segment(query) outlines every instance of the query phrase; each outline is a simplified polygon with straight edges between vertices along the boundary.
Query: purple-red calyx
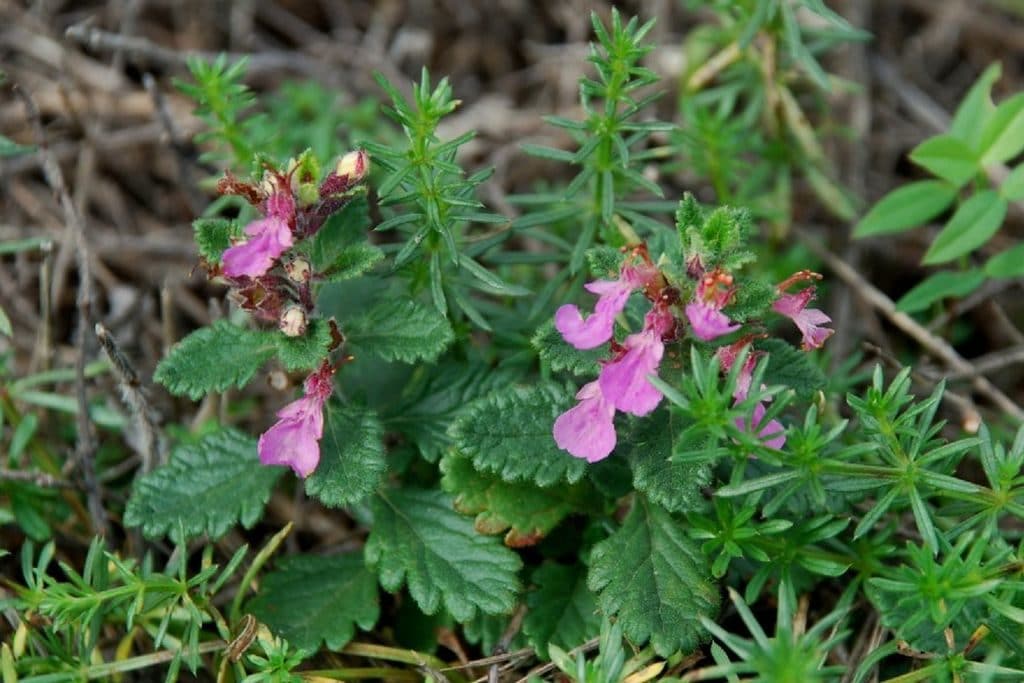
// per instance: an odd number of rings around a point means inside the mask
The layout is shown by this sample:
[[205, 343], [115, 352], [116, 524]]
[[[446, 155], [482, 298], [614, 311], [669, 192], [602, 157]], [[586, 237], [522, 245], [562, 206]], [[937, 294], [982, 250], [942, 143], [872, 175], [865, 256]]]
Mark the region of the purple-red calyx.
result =
[[333, 367], [326, 361], [304, 382], [304, 397], [288, 404], [277, 412], [278, 421], [262, 434], [258, 443], [258, 451], [261, 463], [265, 465], [285, 465], [291, 467], [298, 476], [304, 478], [310, 475], [317, 467], [320, 457], [319, 442], [322, 436], [324, 420], [323, 407], [333, 390]]
[[695, 291], [693, 301], [684, 308], [694, 336], [704, 341], [710, 341], [740, 329], [740, 324], [735, 324], [720, 310], [727, 304], [734, 294], [733, 279], [731, 275], [720, 270], [716, 270], [704, 275], [699, 281]]
[[802, 334], [801, 346], [805, 350], [821, 348], [825, 341], [834, 333], [833, 329], [823, 326], [831, 322], [831, 318], [819, 309], [810, 309], [806, 306], [815, 297], [816, 289], [813, 284], [794, 294], [788, 294], [784, 291], [797, 282], [808, 280], [820, 280], [822, 275], [805, 270], [794, 274], [778, 285], [779, 298], [772, 305], [773, 310], [791, 319]]

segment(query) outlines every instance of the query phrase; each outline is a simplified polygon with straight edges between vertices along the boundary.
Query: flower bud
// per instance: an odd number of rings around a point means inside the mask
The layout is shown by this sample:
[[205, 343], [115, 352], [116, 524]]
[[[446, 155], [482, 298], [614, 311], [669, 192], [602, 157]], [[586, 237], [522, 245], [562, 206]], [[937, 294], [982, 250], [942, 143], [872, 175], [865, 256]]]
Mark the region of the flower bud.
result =
[[363, 178], [367, 173], [369, 169], [369, 158], [367, 154], [364, 150], [355, 150], [344, 155], [339, 161], [335, 170], [335, 174], [340, 178], [347, 178], [348, 184], [354, 184]]
[[279, 328], [286, 336], [293, 337], [298, 337], [305, 334], [307, 327], [307, 320], [304, 312], [299, 306], [292, 306], [285, 310], [281, 316], [279, 322]]
[[303, 283], [307, 282], [311, 279], [312, 267], [309, 261], [301, 256], [285, 264], [284, 268], [289, 279], [297, 283]]

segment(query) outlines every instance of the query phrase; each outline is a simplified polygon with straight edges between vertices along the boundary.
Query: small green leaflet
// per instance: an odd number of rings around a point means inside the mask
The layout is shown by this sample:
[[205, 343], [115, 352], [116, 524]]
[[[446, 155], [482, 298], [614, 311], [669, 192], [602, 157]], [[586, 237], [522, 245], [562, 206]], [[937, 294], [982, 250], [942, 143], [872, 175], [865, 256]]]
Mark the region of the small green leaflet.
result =
[[674, 512], [688, 511], [700, 508], [705, 504], [701, 489], [711, 483], [710, 466], [706, 463], [671, 462], [674, 436], [680, 429], [673, 429], [672, 421], [679, 418], [671, 411], [661, 410], [653, 415], [636, 421], [634, 430], [630, 433], [624, 449], [632, 472], [634, 488], [645, 494], [652, 501]]
[[231, 246], [231, 238], [240, 235], [237, 225], [233, 221], [222, 218], [200, 218], [193, 221], [194, 236], [200, 255], [207, 261], [214, 264], [220, 263], [223, 252]]
[[522, 565], [519, 557], [496, 538], [477, 534], [472, 521], [453, 510], [451, 499], [440, 491], [402, 489], [383, 492], [373, 501], [373, 527], [365, 547], [367, 562], [377, 572], [381, 585], [388, 591], [396, 591], [405, 583], [420, 609], [429, 615], [434, 613], [443, 605], [460, 623], [471, 619], [478, 610], [490, 614], [506, 613], [513, 610], [519, 588], [517, 574]]
[[982, 169], [977, 155], [965, 142], [951, 135], [940, 135], [928, 139], [916, 147], [909, 155], [910, 160], [926, 169], [936, 176], [959, 188]]
[[316, 470], [305, 480], [306, 493], [329, 507], [342, 507], [359, 502], [375, 491], [382, 480], [387, 468], [383, 446], [383, 429], [373, 410], [349, 404], [343, 406], [331, 400], [325, 407], [325, 422], [323, 435], [320, 442], [320, 462]]
[[606, 615], [616, 615], [626, 636], [637, 645], [650, 641], [658, 655], [667, 656], [678, 651], [691, 651], [706, 637], [698, 617], [715, 618], [719, 601], [718, 589], [710, 577], [710, 567], [698, 544], [686, 535], [683, 524], [662, 508], [637, 495], [633, 508], [619, 529], [592, 549], [588, 586], [598, 593], [598, 604]]
[[997, 278], [1017, 277], [1024, 276], [1024, 243], [1022, 243], [1003, 251], [990, 258], [984, 268], [985, 274], [990, 277]]
[[1002, 183], [999, 189], [999, 195], [1008, 201], [1018, 201], [1024, 198], [1024, 162], [1014, 168]]
[[557, 372], [566, 371], [578, 376], [596, 376], [599, 370], [598, 359], [607, 355], [606, 350], [602, 348], [587, 350], [579, 350], [566, 342], [555, 327], [553, 320], [549, 320], [540, 326], [531, 341], [532, 346], [537, 350], [541, 359], [549, 365], [552, 371]]
[[853, 237], [858, 238], [901, 232], [923, 225], [943, 212], [954, 202], [958, 193], [957, 187], [945, 181], [937, 180], [926, 180], [911, 183], [903, 186], [888, 194], [876, 203], [854, 228]]
[[310, 249], [310, 256], [316, 271], [321, 272], [343, 268], [346, 261], [351, 264], [356, 262], [356, 252], [345, 254], [352, 247], [370, 246], [364, 239], [369, 228], [368, 205], [365, 197], [360, 196], [355, 198], [338, 211], [331, 215], [313, 237]]
[[999, 104], [985, 125], [979, 144], [982, 165], [987, 166], [1004, 162], [1018, 155], [1024, 148], [1024, 93], [1018, 93]]
[[991, 89], [995, 82], [1000, 78], [1001, 70], [999, 63], [992, 63], [983, 73], [973, 85], [958, 107], [950, 126], [950, 133], [965, 142], [973, 149], [978, 147], [982, 133], [985, 129], [995, 109], [991, 96]]
[[6, 136], [0, 135], [0, 158], [11, 157], [35, 151], [36, 147], [21, 145], [13, 141]]
[[322, 275], [323, 279], [328, 282], [337, 282], [357, 277], [373, 267], [383, 259], [384, 255], [383, 251], [377, 247], [367, 242], [362, 242], [343, 248], [332, 263], [323, 270]]
[[450, 452], [441, 462], [441, 469], [444, 474], [441, 485], [444, 490], [455, 495], [454, 507], [463, 514], [475, 515], [475, 528], [482, 534], [497, 534], [507, 531], [503, 540], [508, 547], [523, 547], [536, 544], [570, 513], [593, 509], [594, 496], [591, 488], [580, 484], [569, 486], [537, 487], [530, 483], [512, 483], [501, 480], [497, 475], [478, 472], [468, 458]]
[[974, 291], [985, 281], [985, 273], [977, 269], [972, 269], [964, 272], [942, 271], [934, 273], [918, 284], [905, 294], [896, 304], [897, 310], [907, 313], [912, 313], [925, 310], [938, 300], [953, 297], [962, 298]]
[[984, 190], [972, 196], [961, 204], [946, 226], [942, 229], [923, 258], [922, 263], [930, 265], [946, 262], [967, 254], [984, 244], [993, 236], [1002, 224], [1009, 204], [993, 190]]
[[552, 434], [554, 419], [569, 406], [568, 397], [564, 390], [552, 384], [543, 384], [527, 389], [517, 387], [499, 391], [473, 404], [452, 426], [450, 432], [460, 453], [471, 458], [475, 467], [481, 471], [497, 473], [506, 481], [531, 481], [539, 486], [549, 486], [562, 482], [575, 483], [582, 478], [586, 470], [586, 462], [558, 449]]
[[257, 457], [256, 440], [236, 430], [227, 428], [204, 436], [198, 443], [182, 445], [176, 448], [167, 464], [136, 480], [125, 511], [125, 525], [132, 527], [141, 526], [146, 537], [155, 538], [167, 534], [176, 541], [180, 527], [187, 538], [194, 538], [204, 533], [211, 539], [219, 538], [238, 522], [248, 528], [260, 519], [273, 487], [283, 472], [284, 468], [262, 466]]
[[315, 319], [308, 322], [306, 334], [296, 337], [290, 337], [282, 333], [274, 334], [273, 338], [276, 343], [277, 356], [281, 363], [287, 371], [313, 370], [319, 367], [328, 356], [328, 350], [332, 341], [332, 335], [329, 321], [322, 319]]
[[359, 317], [349, 322], [344, 331], [347, 339], [358, 353], [371, 353], [387, 361], [413, 362], [419, 360], [433, 361], [447, 347], [455, 337], [448, 320], [434, 308], [405, 297], [387, 298]]
[[524, 618], [522, 628], [532, 646], [542, 655], [547, 655], [549, 643], [565, 649], [572, 649], [600, 633], [601, 623], [594, 594], [587, 588], [585, 568], [580, 564], [566, 565], [548, 560], [532, 573], [532, 582], [536, 588], [525, 596], [529, 610]]
[[246, 385], [260, 368], [275, 352], [275, 343], [271, 333], [251, 330], [234, 325], [225, 320], [219, 320], [209, 327], [200, 328], [176, 344], [158, 366], [153, 379], [162, 384], [174, 395], [185, 395], [196, 401], [208, 393]]
[[296, 647], [311, 652], [318, 650], [323, 641], [330, 650], [340, 650], [354, 637], [356, 626], [365, 631], [372, 629], [379, 617], [378, 593], [375, 575], [366, 569], [361, 551], [331, 556], [295, 555], [278, 560], [276, 569], [263, 577], [258, 595], [248, 602], [247, 609], [273, 632]]

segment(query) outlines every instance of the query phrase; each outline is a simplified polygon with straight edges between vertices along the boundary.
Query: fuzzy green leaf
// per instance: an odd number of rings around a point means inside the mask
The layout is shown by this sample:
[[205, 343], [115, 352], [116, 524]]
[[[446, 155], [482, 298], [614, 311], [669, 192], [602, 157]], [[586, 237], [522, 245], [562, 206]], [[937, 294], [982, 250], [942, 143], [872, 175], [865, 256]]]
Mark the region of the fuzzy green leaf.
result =
[[176, 344], [158, 366], [154, 375], [154, 380], [165, 386], [173, 395], [185, 395], [196, 401], [207, 393], [246, 385], [265, 362], [274, 354], [275, 348], [274, 340], [271, 334], [239, 327], [221, 319], [209, 327], [200, 328]]
[[567, 408], [569, 403], [567, 394], [557, 386], [545, 384], [528, 389], [518, 388], [500, 391], [476, 403], [452, 425], [451, 432], [459, 452], [471, 458], [475, 467], [481, 471], [497, 473], [506, 481], [531, 481], [540, 486], [548, 486], [561, 482], [575, 483], [584, 477], [586, 462], [558, 449], [552, 434], [552, 427], [557, 416]]
[[718, 588], [710, 578], [710, 567], [698, 544], [686, 535], [683, 524], [666, 511], [638, 495], [634, 507], [618, 530], [593, 548], [588, 586], [598, 592], [598, 602], [605, 615], [616, 615], [625, 635], [638, 645], [650, 640], [656, 652], [663, 657], [678, 651], [692, 651], [705, 636], [698, 617], [714, 618], [719, 600]]
[[278, 358], [283, 366], [289, 371], [306, 370], [313, 370], [321, 365], [328, 355], [328, 349], [333, 341], [329, 322], [322, 319], [316, 319], [309, 322], [305, 334], [297, 337], [290, 337], [284, 334], [274, 334]]
[[1024, 277], [1024, 242], [1001, 252], [990, 258], [984, 267], [985, 275], [994, 278]]
[[981, 170], [980, 162], [975, 152], [963, 141], [951, 135], [938, 135], [927, 140], [916, 147], [909, 155], [911, 161], [926, 169], [936, 176], [959, 188]]
[[194, 238], [201, 256], [207, 261], [214, 264], [220, 263], [223, 252], [231, 246], [231, 238], [240, 234], [237, 226], [234, 221], [222, 218], [200, 218], [193, 221]]
[[360, 317], [350, 322], [345, 331], [346, 337], [357, 352], [371, 353], [388, 361], [413, 362], [417, 360], [433, 361], [455, 337], [448, 320], [432, 306], [426, 306], [412, 299], [397, 297], [385, 299]]
[[600, 633], [601, 621], [598, 612], [595, 597], [586, 584], [586, 572], [581, 564], [565, 565], [550, 561], [544, 563], [533, 572], [532, 581], [537, 587], [527, 595], [526, 600], [529, 610], [524, 618], [522, 628], [532, 646], [541, 654], [547, 654], [549, 643], [567, 650], [583, 643]]
[[441, 484], [442, 488], [455, 496], [454, 505], [459, 512], [475, 516], [475, 528], [482, 534], [497, 534], [507, 531], [503, 540], [508, 547], [522, 547], [536, 544], [570, 513], [592, 509], [593, 490], [581, 484], [570, 486], [537, 487], [531, 483], [505, 482], [496, 475], [477, 471], [469, 459], [450, 452], [441, 462], [441, 469], [444, 474]]
[[263, 577], [258, 595], [247, 604], [247, 609], [273, 632], [298, 648], [312, 652], [318, 650], [323, 641], [330, 650], [340, 650], [355, 636], [356, 625], [362, 630], [372, 629], [379, 617], [378, 593], [375, 576], [365, 566], [361, 551], [331, 556], [293, 555], [278, 561], [276, 569]]
[[654, 502], [673, 512], [694, 510], [704, 505], [701, 489], [709, 485], [711, 480], [710, 466], [706, 463], [672, 462], [671, 458], [675, 434], [682, 430], [672, 423], [680, 418], [671, 411], [662, 410], [651, 416], [637, 421], [635, 430], [629, 435], [626, 453], [633, 477], [633, 486]]
[[238, 522], [248, 528], [259, 520], [274, 485], [283, 472], [283, 468], [262, 466], [258, 458], [255, 440], [233, 429], [224, 429], [207, 435], [197, 443], [179, 446], [172, 454], [169, 463], [136, 480], [125, 511], [125, 525], [132, 527], [141, 526], [145, 536], [153, 538], [168, 534], [177, 541], [179, 525], [188, 539], [205, 533], [212, 539], [219, 538]]
[[514, 607], [518, 590], [517, 573], [521, 566], [519, 557], [496, 538], [477, 534], [472, 521], [453, 510], [450, 498], [441, 491], [406, 489], [383, 492], [373, 503], [373, 527], [365, 547], [367, 562], [377, 571], [381, 585], [388, 591], [397, 591], [404, 582], [420, 609], [427, 614], [434, 614], [442, 605], [461, 623], [469, 619], [479, 610], [489, 614], [510, 612]]
[[897, 310], [907, 313], [911, 313], [925, 310], [935, 302], [948, 297], [965, 297], [980, 286], [985, 281], [985, 274], [981, 270], [973, 269], [964, 272], [942, 271], [934, 273], [907, 292], [897, 303]]
[[956, 198], [958, 191], [957, 187], [945, 181], [934, 180], [912, 182], [899, 188], [880, 199], [856, 225], [853, 232], [854, 238], [861, 238], [877, 235], [902, 232], [924, 224], [939, 215], [951, 205]]
[[343, 248], [333, 262], [321, 273], [325, 281], [332, 282], [337, 282], [357, 277], [373, 267], [383, 259], [384, 254], [381, 249], [367, 242], [362, 242]]
[[565, 371], [578, 376], [596, 376], [599, 370], [598, 359], [607, 355], [606, 350], [602, 348], [587, 350], [579, 350], [566, 342], [555, 327], [553, 320], [549, 320], [539, 327], [531, 342], [542, 360], [549, 364], [552, 371], [558, 372]]
[[[311, 240], [310, 255], [315, 270], [322, 273], [334, 267], [338, 262], [346, 259], [345, 252], [355, 246], [370, 246], [364, 240], [369, 228], [368, 207], [366, 198], [361, 196], [355, 198], [328, 218]], [[347, 259], [351, 259], [356, 255], [352, 253]]]
[[324, 430], [320, 443], [321, 460], [317, 468], [305, 481], [305, 492], [328, 507], [341, 507], [359, 502], [375, 491], [382, 480], [387, 468], [383, 447], [383, 429], [374, 411], [349, 404], [345, 405], [329, 402], [326, 407]]
[[969, 253], [987, 242], [1001, 226], [1009, 204], [993, 190], [984, 190], [974, 195], [961, 204], [946, 226], [942, 229], [923, 258], [922, 263], [929, 265], [947, 262]]
[[448, 430], [453, 421], [467, 409], [475, 400], [512, 384], [520, 374], [514, 371], [494, 368], [482, 363], [448, 360], [433, 366], [422, 365], [417, 367], [402, 393], [400, 402], [382, 418], [389, 428], [398, 430], [416, 445], [422, 457], [431, 462], [436, 462], [452, 443]]
[[827, 383], [825, 375], [808, 354], [779, 339], [766, 339], [755, 344], [756, 348], [769, 353], [768, 364], [763, 381], [769, 385], [783, 385], [791, 388], [801, 395], [806, 396], [825, 387]]

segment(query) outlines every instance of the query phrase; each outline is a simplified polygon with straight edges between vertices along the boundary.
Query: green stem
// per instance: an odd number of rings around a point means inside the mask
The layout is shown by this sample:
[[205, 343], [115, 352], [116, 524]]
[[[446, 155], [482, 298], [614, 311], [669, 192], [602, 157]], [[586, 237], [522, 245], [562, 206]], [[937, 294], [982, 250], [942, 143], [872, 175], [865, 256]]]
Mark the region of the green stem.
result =
[[218, 640], [200, 644], [194, 653], [180, 650], [164, 650], [127, 659], [89, 666], [74, 672], [69, 671], [47, 674], [21, 679], [23, 683], [61, 683], [65, 681], [86, 679], [91, 680], [105, 678], [130, 671], [135, 671], [171, 661], [179, 656], [184, 659], [190, 656], [206, 654], [219, 651], [226, 647], [226, 641]]
[[293, 523], [289, 522], [283, 529], [273, 536], [254, 558], [253, 562], [244, 575], [229, 610], [229, 619], [232, 624], [237, 623], [240, 616], [242, 602], [251, 584], [258, 573], [291, 531]]

